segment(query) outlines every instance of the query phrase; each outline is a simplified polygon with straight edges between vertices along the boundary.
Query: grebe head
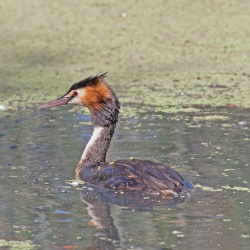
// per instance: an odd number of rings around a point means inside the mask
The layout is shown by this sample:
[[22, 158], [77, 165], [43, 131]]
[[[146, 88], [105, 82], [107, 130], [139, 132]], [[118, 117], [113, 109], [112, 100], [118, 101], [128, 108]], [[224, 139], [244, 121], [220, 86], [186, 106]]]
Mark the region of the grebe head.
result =
[[79, 105], [88, 107], [91, 113], [91, 118], [94, 125], [102, 126], [106, 126], [117, 123], [120, 105], [118, 100], [112, 89], [108, 86], [104, 78], [106, 77], [106, 73], [92, 77], [89, 77], [74, 84], [71, 87], [67, 93], [61, 97], [57, 99], [44, 104], [38, 107], [41, 108], [47, 108], [69, 104]]

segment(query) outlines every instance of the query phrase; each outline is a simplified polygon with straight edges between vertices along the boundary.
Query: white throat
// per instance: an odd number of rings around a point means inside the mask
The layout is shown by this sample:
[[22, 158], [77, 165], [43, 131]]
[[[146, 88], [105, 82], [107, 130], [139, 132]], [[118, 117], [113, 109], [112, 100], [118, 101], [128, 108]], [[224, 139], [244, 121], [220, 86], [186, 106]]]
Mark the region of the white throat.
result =
[[86, 158], [89, 152], [90, 150], [91, 152], [91, 147], [95, 144], [96, 140], [101, 136], [101, 133], [104, 128], [100, 126], [95, 126], [94, 129], [93, 133], [89, 141], [86, 146], [79, 163], [81, 166], [81, 164]]

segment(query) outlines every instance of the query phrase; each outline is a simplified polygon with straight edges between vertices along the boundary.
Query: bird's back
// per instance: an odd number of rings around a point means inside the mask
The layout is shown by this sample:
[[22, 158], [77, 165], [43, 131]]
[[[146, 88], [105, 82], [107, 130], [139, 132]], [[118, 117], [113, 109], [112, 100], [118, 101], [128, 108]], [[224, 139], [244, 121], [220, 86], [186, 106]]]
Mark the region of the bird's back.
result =
[[113, 189], [126, 192], [155, 193], [158, 193], [166, 195], [173, 195], [175, 196], [182, 192], [188, 191], [191, 187], [191, 184], [175, 171], [169, 167], [165, 165], [159, 163], [146, 160], [140, 160], [135, 159], [131, 160], [119, 160], [115, 162], [106, 163], [90, 163], [84, 166], [84, 168], [78, 173], [78, 177], [84, 181], [88, 182], [95, 185], [110, 189]]

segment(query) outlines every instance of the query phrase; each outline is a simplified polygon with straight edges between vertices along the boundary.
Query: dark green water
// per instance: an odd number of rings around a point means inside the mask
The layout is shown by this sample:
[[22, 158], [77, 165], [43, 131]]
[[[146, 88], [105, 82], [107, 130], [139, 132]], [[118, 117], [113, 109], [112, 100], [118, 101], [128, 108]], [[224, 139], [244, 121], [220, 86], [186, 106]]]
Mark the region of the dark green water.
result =
[[249, 249], [250, 239], [250, 164], [250, 110], [233, 108], [223, 109], [207, 109], [198, 114], [167, 114], [153, 113], [141, 114], [132, 119], [121, 118], [108, 154], [109, 161], [132, 157], [159, 161], [175, 168], [187, 178], [196, 188], [185, 201], [174, 206], [174, 202], [163, 205], [155, 204], [143, 200], [137, 203], [146, 203], [138, 208], [117, 205], [119, 197], [110, 200], [108, 195], [98, 195], [91, 189], [86, 192], [68, 184], [74, 180], [74, 171], [92, 131], [92, 126], [79, 124], [79, 122], [90, 120], [90, 116], [68, 112], [68, 107], [51, 110], [21, 109], [10, 116], [5, 116], [0, 119], [0, 166], [1, 173], [0, 188], [1, 192], [0, 203], [0, 244], [3, 249], [13, 249], [20, 243], [18, 248], [53, 249], [221, 249]]

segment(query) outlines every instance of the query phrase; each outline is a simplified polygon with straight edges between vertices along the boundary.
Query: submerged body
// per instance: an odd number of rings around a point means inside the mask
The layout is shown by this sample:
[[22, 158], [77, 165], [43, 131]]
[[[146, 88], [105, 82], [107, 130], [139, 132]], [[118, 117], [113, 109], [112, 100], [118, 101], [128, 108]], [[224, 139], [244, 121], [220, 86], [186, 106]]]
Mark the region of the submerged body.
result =
[[60, 98], [40, 106], [40, 108], [46, 108], [68, 104], [75, 104], [87, 106], [91, 113], [91, 117], [94, 127], [94, 132], [84, 151], [80, 161], [76, 169], [76, 177], [91, 184], [106, 188], [129, 192], [152, 193], [157, 193], [165, 195], [171, 195], [176, 196], [183, 192], [187, 191], [191, 189], [191, 184], [178, 173], [174, 170], [167, 166], [159, 163], [145, 160], [121, 160], [114, 162], [106, 163], [106, 156], [115, 128], [117, 122], [120, 105], [118, 100], [112, 89], [106, 83], [104, 79], [105, 74], [87, 78], [79, 82], [74, 84], [66, 94]]
[[91, 163], [84, 165], [78, 167], [76, 171], [77, 177], [85, 181], [95, 185], [110, 189], [113, 189], [125, 192], [141, 192], [147, 194], [156, 194], [173, 195], [175, 196], [182, 192], [187, 191], [191, 188], [191, 185], [179, 174], [168, 166], [158, 163], [146, 160], [131, 159], [133, 160], [121, 160], [109, 163]]

